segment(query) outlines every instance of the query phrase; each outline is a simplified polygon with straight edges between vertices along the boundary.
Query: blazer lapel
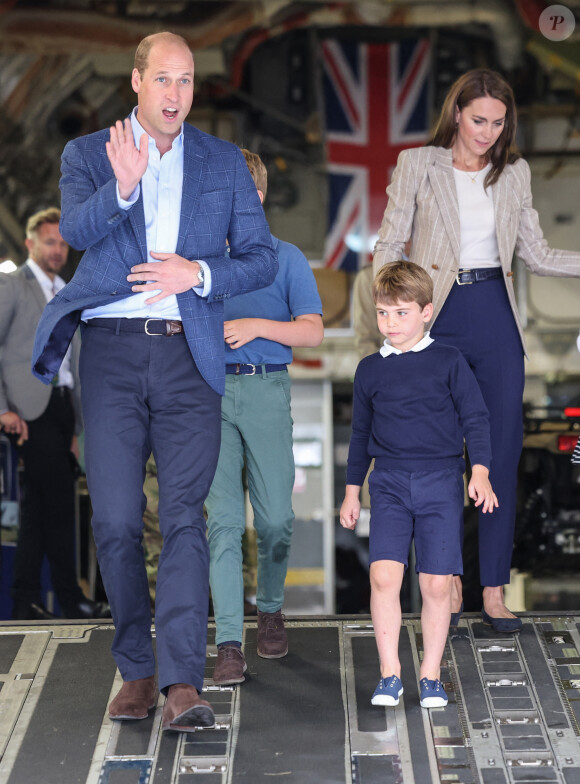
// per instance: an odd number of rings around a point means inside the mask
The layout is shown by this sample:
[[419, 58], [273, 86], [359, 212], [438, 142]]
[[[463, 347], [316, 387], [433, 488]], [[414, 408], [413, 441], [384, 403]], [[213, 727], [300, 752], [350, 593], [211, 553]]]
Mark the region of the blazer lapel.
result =
[[195, 130], [190, 126], [184, 124], [183, 186], [182, 194], [180, 222], [176, 253], [182, 256], [186, 237], [192, 232], [187, 229], [195, 212], [195, 203], [198, 198], [202, 181], [204, 162], [208, 152], [195, 140]]
[[434, 148], [434, 157], [427, 165], [427, 173], [438, 205], [442, 220], [458, 266], [460, 257], [460, 226], [459, 211], [455, 181], [453, 173], [451, 151], [443, 148]]
[[47, 300], [42, 288], [31, 269], [26, 264], [23, 268], [23, 273], [38, 304], [39, 308], [39, 313], [43, 311], [47, 304]]
[[129, 219], [133, 228], [136, 237], [143, 256], [143, 261], [146, 262], [149, 260], [147, 256], [147, 246], [145, 220], [143, 202], [143, 191], [141, 186], [139, 196], [136, 204], [130, 211]]

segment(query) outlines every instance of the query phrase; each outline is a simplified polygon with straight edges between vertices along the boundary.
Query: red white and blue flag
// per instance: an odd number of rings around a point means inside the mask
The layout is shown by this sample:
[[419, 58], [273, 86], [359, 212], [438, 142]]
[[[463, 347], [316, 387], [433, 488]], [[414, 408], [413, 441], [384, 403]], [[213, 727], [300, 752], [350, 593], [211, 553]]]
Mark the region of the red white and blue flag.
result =
[[324, 262], [327, 267], [355, 270], [369, 262], [386, 204], [386, 190], [401, 150], [421, 145], [426, 139], [429, 127], [430, 99], [431, 45], [428, 39], [413, 39], [383, 44], [372, 44], [347, 41], [326, 40], [321, 44], [327, 168], [329, 179], [329, 210]]

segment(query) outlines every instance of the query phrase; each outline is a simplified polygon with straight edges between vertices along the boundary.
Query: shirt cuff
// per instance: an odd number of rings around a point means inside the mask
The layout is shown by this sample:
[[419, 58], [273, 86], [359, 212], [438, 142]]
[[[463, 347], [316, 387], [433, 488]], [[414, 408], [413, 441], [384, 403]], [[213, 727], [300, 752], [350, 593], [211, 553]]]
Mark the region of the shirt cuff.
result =
[[211, 271], [209, 267], [205, 261], [197, 259], [194, 260], [202, 267], [204, 277], [203, 288], [200, 286], [194, 286], [193, 291], [200, 296], [204, 298], [208, 296], [211, 291]]
[[120, 197], [119, 186], [117, 181], [116, 186], [116, 192], [119, 209], [127, 210], [134, 205], [137, 200], [139, 196], [140, 192], [140, 184], [137, 185], [127, 201]]

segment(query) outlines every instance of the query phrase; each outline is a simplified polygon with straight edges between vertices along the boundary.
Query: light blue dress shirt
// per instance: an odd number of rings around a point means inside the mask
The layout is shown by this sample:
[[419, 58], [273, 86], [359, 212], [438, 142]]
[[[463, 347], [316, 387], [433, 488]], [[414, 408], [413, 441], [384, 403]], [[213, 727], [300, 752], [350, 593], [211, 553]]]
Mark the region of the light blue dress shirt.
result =
[[[136, 203], [142, 187], [148, 262], [154, 263], [158, 261], [149, 255], [151, 251], [162, 253], [174, 253], [177, 246], [181, 209], [183, 174], [183, 127], [180, 133], [174, 140], [171, 149], [161, 156], [154, 139], [148, 136], [148, 166], [143, 178], [126, 202], [120, 196], [117, 184], [117, 197], [120, 208], [128, 210]], [[158, 291], [137, 292], [124, 299], [106, 305], [84, 310], [81, 318], [86, 321], [91, 318], [155, 318], [179, 321], [180, 315], [176, 295], [171, 295], [156, 303], [146, 305], [145, 300], [154, 297]], [[207, 296], [211, 288], [211, 273], [205, 261], [197, 260], [204, 270], [204, 286], [193, 288], [200, 296]], [[139, 147], [141, 135], [146, 132], [137, 120], [137, 108], [130, 114], [135, 144]]]

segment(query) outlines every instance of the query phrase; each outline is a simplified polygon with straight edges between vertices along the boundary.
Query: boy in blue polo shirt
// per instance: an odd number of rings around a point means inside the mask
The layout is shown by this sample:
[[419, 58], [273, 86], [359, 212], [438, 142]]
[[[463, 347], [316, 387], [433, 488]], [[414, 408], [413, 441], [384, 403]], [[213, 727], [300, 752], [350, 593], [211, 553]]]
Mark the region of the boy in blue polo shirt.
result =
[[402, 261], [384, 265], [372, 284], [379, 329], [386, 339], [382, 349], [360, 361], [355, 375], [352, 426], [348, 460], [346, 494], [339, 514], [342, 527], [354, 529], [360, 513], [359, 493], [373, 457], [376, 463], [369, 479], [371, 506], [369, 553], [371, 588], [371, 612], [380, 661], [381, 677], [371, 700], [374, 705], [397, 705], [403, 692], [398, 646], [401, 617], [400, 591], [411, 542], [414, 537], [422, 604], [421, 623], [425, 653], [420, 668], [420, 699], [422, 708], [443, 707], [449, 702], [440, 680], [440, 666], [450, 622], [453, 574], [462, 574], [464, 438], [473, 469], [467, 493], [487, 513], [499, 504], [488, 479], [491, 458], [489, 418], [477, 381], [461, 353], [453, 347], [434, 342], [424, 330], [433, 315], [433, 283], [427, 272], [414, 263]]
[[[318, 345], [323, 339], [322, 307], [313, 273], [305, 257], [297, 247], [272, 237], [278, 255], [279, 269], [273, 284], [259, 291], [225, 300], [226, 390], [222, 403], [222, 440], [217, 469], [206, 504], [210, 553], [210, 580], [216, 626], [217, 659], [213, 675], [214, 683], [221, 685], [243, 683], [246, 664], [242, 649], [243, 609], [242, 536], [247, 525], [242, 470], [245, 463], [250, 500], [253, 508], [258, 547], [257, 591], [258, 655], [264, 658], [281, 658], [288, 652], [287, 636], [281, 611], [293, 523], [292, 496], [294, 473], [290, 387], [287, 365], [292, 362], [292, 347]], [[262, 202], [266, 196], [267, 170], [258, 155], [242, 149]]]

